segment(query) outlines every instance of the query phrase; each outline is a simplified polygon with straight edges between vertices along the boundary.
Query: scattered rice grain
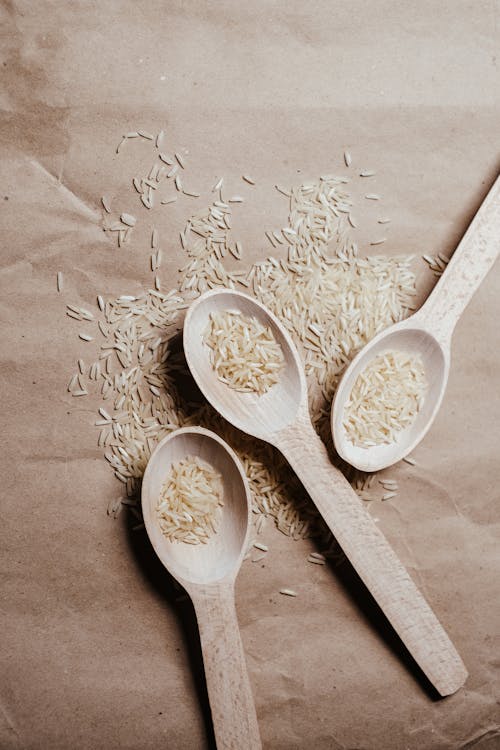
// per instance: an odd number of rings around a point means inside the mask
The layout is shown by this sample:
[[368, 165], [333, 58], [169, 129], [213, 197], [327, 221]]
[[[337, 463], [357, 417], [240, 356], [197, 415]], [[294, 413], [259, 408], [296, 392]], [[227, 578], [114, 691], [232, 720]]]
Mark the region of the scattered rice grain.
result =
[[122, 213], [120, 217], [121, 222], [126, 225], [130, 227], [136, 226], [135, 225], [137, 221], [137, 220], [133, 215], [126, 213]]
[[382, 497], [382, 501], [390, 500], [391, 499], [397, 496], [398, 493], [394, 491], [395, 492], [391, 492], [385, 493]]
[[280, 589], [279, 593], [286, 596], [295, 597], [297, 596], [297, 594], [294, 590], [287, 588], [283, 588], [281, 589]]
[[323, 565], [327, 564], [325, 559], [320, 559], [311, 555], [309, 555], [307, 559], [307, 561], [313, 564], [319, 565]]
[[182, 169], [185, 169], [185, 164], [183, 156], [179, 153], [177, 151], [174, 155], [179, 165]]

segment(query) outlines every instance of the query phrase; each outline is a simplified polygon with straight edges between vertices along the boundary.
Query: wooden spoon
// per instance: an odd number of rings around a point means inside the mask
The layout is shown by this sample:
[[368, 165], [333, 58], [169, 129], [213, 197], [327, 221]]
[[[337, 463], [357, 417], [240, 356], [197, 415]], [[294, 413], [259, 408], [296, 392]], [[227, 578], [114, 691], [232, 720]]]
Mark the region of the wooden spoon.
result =
[[[193, 302], [187, 313], [184, 328], [184, 347], [187, 361], [194, 378], [203, 394], [225, 419], [241, 430], [276, 446], [287, 458], [348, 558], [419, 666], [442, 695], [452, 694], [463, 684], [467, 675], [465, 667], [443, 628], [356, 494], [342, 474], [330, 461], [326, 448], [312, 426], [308, 409], [306, 381], [299, 356], [289, 335], [277, 318], [256, 300], [244, 294], [230, 290], [207, 292]], [[271, 328], [284, 353], [285, 363], [278, 382], [264, 395], [238, 392], [219, 381], [210, 363], [209, 348], [202, 342], [212, 312], [235, 311], [257, 319]]]
[[[260, 750], [261, 743], [254, 704], [235, 610], [234, 583], [248, 542], [251, 508], [250, 492], [246, 478], [237, 456], [223, 440], [208, 430], [198, 427], [180, 428], [162, 440], [155, 449], [146, 468], [142, 488], [142, 506], [145, 525], [152, 544], [158, 556], [171, 575], [181, 583], [192, 599], [198, 623], [206, 678], [216, 741], [219, 750]], [[194, 545], [168, 540], [161, 531], [156, 515], [156, 509], [161, 488], [171, 465], [189, 456], [196, 456], [208, 463], [222, 475], [224, 490], [224, 503], [218, 530], [206, 544]]]
[[[331, 412], [331, 425], [335, 447], [340, 456], [357, 468], [367, 471], [376, 471], [391, 465], [409, 454], [427, 433], [440, 407], [448, 381], [452, 332], [466, 306], [494, 263], [500, 250], [500, 176], [493, 185], [453, 255], [445, 271], [422, 307], [414, 315], [378, 334], [360, 351], [347, 368], [337, 388]], [[374, 357], [391, 350], [420, 354], [425, 369], [428, 388], [422, 407], [411, 425], [400, 432], [394, 442], [366, 448], [355, 446], [348, 437], [344, 425], [344, 410], [351, 391], [358, 376]]]

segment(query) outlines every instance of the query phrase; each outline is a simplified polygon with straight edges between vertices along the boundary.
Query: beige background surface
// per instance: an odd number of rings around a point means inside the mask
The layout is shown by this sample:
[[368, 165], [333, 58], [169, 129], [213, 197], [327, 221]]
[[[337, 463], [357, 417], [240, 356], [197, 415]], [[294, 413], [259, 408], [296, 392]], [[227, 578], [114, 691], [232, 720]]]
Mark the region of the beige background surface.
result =
[[[193, 206], [204, 207], [218, 175], [248, 199], [233, 221], [251, 260], [270, 254], [262, 230], [282, 225], [287, 207], [272, 185], [291, 185], [326, 172], [343, 172], [342, 153], [348, 147], [357, 166], [377, 169], [372, 187], [383, 196], [383, 206], [358, 205], [360, 251], [375, 234], [378, 210], [391, 217], [386, 252], [451, 252], [499, 168], [499, 2], [211, 2], [5, 2], [1, 3], [1, 292], [2, 464], [1, 571], [2, 582], [0, 742], [1, 749], [208, 748], [210, 744], [196, 633], [189, 605], [174, 603], [175, 596], [143, 533], [130, 531], [135, 522], [124, 513], [114, 522], [105, 509], [121, 490], [96, 445], [95, 413], [99, 399], [73, 400], [65, 390], [78, 356], [92, 357], [64, 312], [66, 302], [90, 306], [97, 295], [134, 294], [151, 283], [147, 239], [152, 219], [135, 205], [129, 178], [151, 158], [146, 142], [114, 155], [122, 131], [165, 128], [169, 144], [189, 149], [190, 187], [203, 193], [197, 202], [179, 201], [159, 223], [166, 256], [161, 279], [169, 286], [183, 257], [177, 236]], [[437, 421], [416, 454], [418, 468], [402, 464], [388, 472], [400, 483], [399, 498], [370, 508], [454, 640], [471, 673], [465, 688], [449, 699], [436, 701], [414, 674], [347, 574], [305, 562], [313, 542], [293, 542], [268, 526], [264, 537], [271, 550], [264, 564], [245, 563], [237, 585], [237, 605], [263, 740], [268, 750], [441, 750], [500, 747], [499, 702], [499, 366], [498, 306], [500, 267], [497, 263], [457, 327], [448, 393]], [[119, 253], [102, 232], [99, 198], [104, 193], [142, 218], [132, 245]], [[415, 261], [421, 302], [435, 281], [422, 261]], [[65, 294], [55, 293], [56, 271], [65, 273]], [[284, 584], [300, 592], [295, 600], [277, 594]], [[259, 187], [244, 187], [240, 174], [253, 174]]]

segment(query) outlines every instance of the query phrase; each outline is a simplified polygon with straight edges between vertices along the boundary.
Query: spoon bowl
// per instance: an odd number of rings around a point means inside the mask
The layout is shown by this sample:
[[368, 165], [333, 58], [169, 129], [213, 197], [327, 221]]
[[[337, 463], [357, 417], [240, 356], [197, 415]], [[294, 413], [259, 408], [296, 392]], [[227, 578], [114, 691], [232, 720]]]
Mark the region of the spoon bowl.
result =
[[[287, 332], [275, 317], [262, 305], [254, 299], [241, 293], [223, 289], [207, 292], [192, 304], [186, 315], [184, 331], [184, 348], [187, 362], [195, 380], [205, 396], [224, 418], [243, 431], [265, 439], [267, 434], [276, 431], [293, 421], [299, 406], [305, 399], [306, 389], [305, 378], [298, 364], [293, 344]], [[238, 312], [243, 315], [257, 319], [262, 324], [270, 327], [283, 352], [285, 363], [278, 382], [262, 395], [233, 390], [219, 380], [210, 362], [210, 348], [202, 342], [210, 321], [210, 314], [222, 311]]]
[[[189, 589], [189, 584], [209, 584], [237, 574], [246, 547], [250, 524], [251, 504], [246, 481], [237, 457], [225, 442], [212, 432], [199, 427], [187, 427], [175, 431], [161, 441], [151, 457], [144, 475], [142, 493], [143, 516], [148, 535], [159, 558], [172, 575]], [[217, 532], [211, 535], [206, 543], [194, 545], [169, 540], [162, 532], [156, 517], [156, 509], [162, 485], [172, 465], [190, 456], [196, 456], [210, 465], [222, 476], [224, 502]]]
[[[411, 317], [379, 334], [361, 350], [346, 369], [336, 391], [331, 414], [331, 425], [334, 444], [340, 456], [358, 469], [371, 472], [385, 468], [402, 459], [415, 448], [429, 430], [441, 404], [447, 384], [450, 362], [451, 341], [454, 328], [465, 308], [495, 261], [500, 251], [500, 177], [498, 177], [483, 202], [454, 253], [446, 269], [423, 306]], [[395, 440], [389, 444], [361, 447], [354, 445], [347, 435], [344, 426], [344, 413], [349, 396], [358, 376], [375, 356], [392, 349], [422, 356], [428, 386], [423, 405], [411, 425], [398, 433]]]
[[[150, 459], [144, 475], [142, 490], [142, 508], [146, 529], [155, 551], [166, 568], [184, 587], [192, 599], [198, 623], [206, 679], [216, 742], [219, 750], [234, 750], [238, 748], [262, 750], [255, 708], [240, 635], [235, 607], [234, 582], [248, 544], [251, 509], [250, 489], [242, 467], [235, 453], [219, 436], [201, 427], [186, 427], [173, 432], [159, 443]], [[172, 465], [188, 457], [196, 457], [212, 466], [222, 476], [223, 502], [216, 532], [211, 535], [208, 542], [195, 545], [167, 539], [162, 532], [156, 514], [161, 488]]]
[[[349, 463], [364, 471], [370, 472], [379, 470], [391, 465], [410, 453], [421, 440], [430, 427], [439, 409], [447, 384], [450, 362], [449, 351], [440, 344], [431, 333], [418, 325], [418, 321], [413, 319], [396, 325], [374, 337], [358, 354], [351, 362], [337, 389], [332, 406], [331, 417], [332, 432], [335, 437], [335, 447], [339, 455]], [[378, 445], [367, 448], [354, 445], [348, 436], [344, 424], [344, 415], [348, 398], [359, 375], [373, 359], [382, 354], [395, 350], [420, 356], [423, 364], [427, 382], [427, 390], [422, 407], [411, 424], [405, 429], [400, 431], [393, 442]]]

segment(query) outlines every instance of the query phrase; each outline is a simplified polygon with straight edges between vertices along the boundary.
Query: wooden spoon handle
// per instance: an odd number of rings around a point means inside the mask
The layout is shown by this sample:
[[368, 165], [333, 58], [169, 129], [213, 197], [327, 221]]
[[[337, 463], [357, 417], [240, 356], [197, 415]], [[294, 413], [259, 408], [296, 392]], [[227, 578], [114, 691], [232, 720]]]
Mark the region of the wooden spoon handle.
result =
[[300, 418], [297, 422], [278, 432], [273, 441], [290, 463], [352, 565], [417, 663], [442, 696], [456, 692], [465, 681], [467, 672], [459, 655], [433, 612], [356, 494], [342, 474], [330, 461], [326, 448], [308, 419]]
[[222, 583], [203, 586], [197, 586], [195, 591], [190, 591], [198, 622], [208, 692], [216, 741], [218, 750], [261, 750], [261, 743], [255, 708], [235, 609], [233, 583]]
[[491, 268], [500, 251], [500, 177], [498, 177], [473, 219], [460, 243], [455, 250], [447, 267], [423, 306], [416, 315], [437, 338], [444, 342], [450, 339], [455, 326], [465, 308]]

